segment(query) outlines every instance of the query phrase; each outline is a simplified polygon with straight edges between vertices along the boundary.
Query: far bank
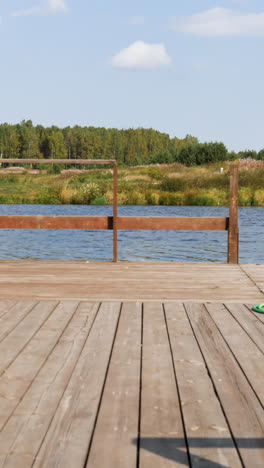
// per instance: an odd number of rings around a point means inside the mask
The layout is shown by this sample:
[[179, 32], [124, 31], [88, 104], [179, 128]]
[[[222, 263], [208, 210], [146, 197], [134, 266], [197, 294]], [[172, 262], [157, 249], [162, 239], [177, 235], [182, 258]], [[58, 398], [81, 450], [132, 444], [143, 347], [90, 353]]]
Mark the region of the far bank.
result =
[[[119, 180], [118, 201], [119, 205], [149, 205], [172, 206], [229, 206], [229, 175], [230, 164], [225, 162], [207, 165], [188, 167], [178, 164], [144, 166], [119, 168]], [[35, 168], [9, 168], [0, 170], [0, 204], [66, 204], [87, 205], [110, 205], [112, 201], [112, 169], [97, 169], [83, 170], [77, 169], [60, 170], [60, 166], [54, 166], [49, 169], [40, 171]], [[264, 164], [252, 161], [243, 161], [240, 167], [239, 188], [239, 206], [264, 206]]]

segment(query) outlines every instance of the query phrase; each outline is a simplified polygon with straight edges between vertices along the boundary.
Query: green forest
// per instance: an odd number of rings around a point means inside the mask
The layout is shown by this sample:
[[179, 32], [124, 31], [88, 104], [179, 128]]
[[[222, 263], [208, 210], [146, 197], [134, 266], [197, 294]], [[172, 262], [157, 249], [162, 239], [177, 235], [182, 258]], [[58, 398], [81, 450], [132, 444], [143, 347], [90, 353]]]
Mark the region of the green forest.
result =
[[4, 123], [0, 125], [0, 158], [36, 158], [42, 160], [51, 158], [56, 159], [115, 159], [120, 166], [131, 166], [157, 164], [166, 164], [179, 163], [188, 167], [222, 161], [230, 161], [238, 159], [251, 158], [264, 161], [264, 149], [258, 152], [251, 150], [244, 150], [237, 153], [228, 151], [223, 142], [209, 142], [201, 143], [196, 137], [188, 135], [184, 138], [171, 138], [168, 134], [159, 132], [153, 129], [145, 129], [141, 128], [124, 130], [77, 126], [61, 128], [56, 126], [46, 127], [39, 125], [34, 126], [31, 119], [14, 125]]
[[[119, 180], [118, 201], [119, 205], [182, 205], [227, 206], [229, 202], [229, 190], [230, 164], [238, 160], [240, 167], [239, 200], [240, 206], [264, 206], [264, 149], [259, 152], [248, 150], [230, 154], [223, 142], [210, 142], [200, 143], [196, 137], [189, 135], [182, 139], [150, 129], [131, 129], [123, 130], [77, 126], [64, 128], [36, 126], [29, 120], [16, 125], [0, 124], [0, 157], [7, 159], [16, 158], [21, 159], [21, 168], [2, 163], [0, 173], [0, 203], [14, 204], [19, 203], [42, 204], [113, 204], [112, 170], [107, 167], [88, 167], [80, 164], [75, 167], [66, 164], [45, 164], [46, 159], [116, 159], [119, 167]], [[35, 167], [22, 165], [25, 158], [39, 159], [39, 163]]]

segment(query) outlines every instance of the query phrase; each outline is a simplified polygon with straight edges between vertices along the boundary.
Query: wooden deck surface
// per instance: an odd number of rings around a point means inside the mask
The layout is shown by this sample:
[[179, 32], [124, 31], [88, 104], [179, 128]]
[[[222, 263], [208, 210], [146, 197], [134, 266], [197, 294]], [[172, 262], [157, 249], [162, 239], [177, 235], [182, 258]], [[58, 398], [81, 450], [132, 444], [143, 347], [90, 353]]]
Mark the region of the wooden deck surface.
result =
[[0, 300], [0, 467], [16, 468], [43, 467], [82, 468], [153, 468], [182, 467], [225, 468], [263, 468], [264, 464], [264, 316], [253, 312], [250, 305], [240, 303], [152, 302], [140, 302], [53, 300], [20, 299], [16, 297]]
[[127, 301], [133, 300], [150, 301], [197, 301], [201, 302], [214, 301], [220, 302], [235, 301], [264, 302], [264, 265], [236, 265], [213, 263], [132, 263], [90, 262], [36, 261], [0, 261], [0, 298], [11, 298], [15, 297], [27, 299], [34, 298], [41, 299], [108, 300]]

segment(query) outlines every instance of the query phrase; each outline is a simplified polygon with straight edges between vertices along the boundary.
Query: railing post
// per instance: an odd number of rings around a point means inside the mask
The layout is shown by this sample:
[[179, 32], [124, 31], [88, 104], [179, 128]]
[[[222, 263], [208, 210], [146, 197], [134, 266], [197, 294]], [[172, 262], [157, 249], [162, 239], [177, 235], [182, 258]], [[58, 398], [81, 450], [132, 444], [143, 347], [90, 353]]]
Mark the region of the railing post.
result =
[[114, 162], [113, 165], [113, 261], [116, 262], [118, 261], [118, 224], [117, 226], [118, 220], [118, 167], [116, 162]]
[[230, 203], [229, 218], [228, 241], [228, 263], [235, 264], [239, 264], [239, 235], [238, 212], [238, 198], [239, 176], [239, 165], [235, 164], [230, 167]]

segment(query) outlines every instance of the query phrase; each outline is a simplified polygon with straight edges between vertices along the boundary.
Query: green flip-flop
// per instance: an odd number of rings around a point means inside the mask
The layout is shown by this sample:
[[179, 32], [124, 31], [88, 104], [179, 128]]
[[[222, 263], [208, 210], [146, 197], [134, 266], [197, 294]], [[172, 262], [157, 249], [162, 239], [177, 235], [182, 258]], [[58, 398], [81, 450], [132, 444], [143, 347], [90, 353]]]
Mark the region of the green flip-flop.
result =
[[264, 314], [264, 304], [260, 304], [255, 306], [254, 305], [253, 309], [255, 312], [262, 313]]

